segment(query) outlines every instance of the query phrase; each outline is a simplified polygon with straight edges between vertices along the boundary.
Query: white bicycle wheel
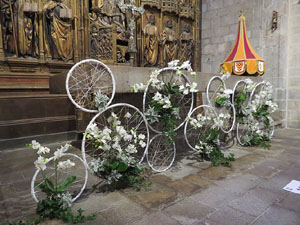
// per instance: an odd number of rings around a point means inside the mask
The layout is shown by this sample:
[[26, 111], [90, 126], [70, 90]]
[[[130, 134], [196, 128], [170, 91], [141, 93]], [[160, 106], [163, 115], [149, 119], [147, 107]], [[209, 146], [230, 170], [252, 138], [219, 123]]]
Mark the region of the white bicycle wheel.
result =
[[[233, 104], [229, 104], [231, 105], [221, 107], [221, 108], [216, 109], [217, 113], [219, 117], [223, 122], [222, 126], [220, 126], [221, 131], [227, 134], [231, 132], [233, 129], [235, 125], [236, 119], [236, 113], [235, 108]], [[220, 117], [223, 115], [225, 115], [225, 117], [223, 118]]]
[[[131, 134], [131, 130], [134, 129], [137, 135], [143, 135], [145, 136], [143, 140], [145, 144], [143, 147], [139, 145], [137, 147], [137, 153], [131, 154], [130, 156], [134, 157], [141, 163], [145, 156], [148, 148], [149, 138], [149, 131], [147, 123], [145, 118], [143, 114], [135, 107], [131, 105], [123, 103], [119, 103], [110, 106], [103, 111], [98, 113], [90, 122], [83, 137], [82, 144], [82, 157], [87, 166], [90, 170], [90, 164], [93, 160], [102, 158], [105, 151], [100, 147], [95, 145], [95, 140], [92, 140], [87, 137], [89, 130], [91, 126], [97, 126], [97, 130], [103, 131], [103, 129], [107, 128], [111, 130], [116, 130], [116, 127], [109, 121], [109, 119], [113, 112], [121, 123], [117, 126], [123, 126], [127, 134]], [[120, 146], [122, 150], [123, 150], [131, 144], [135, 144], [133, 139], [125, 141], [122, 139], [120, 142]], [[113, 140], [110, 140], [109, 143], [112, 149], [113, 144]], [[108, 151], [111, 149], [107, 149]]]
[[[64, 161], [70, 159], [77, 166], [60, 171], [59, 171], [57, 179], [59, 184], [67, 178], [72, 176], [76, 176], [75, 182], [70, 185], [67, 190], [72, 196], [72, 202], [76, 201], [80, 196], [83, 192], [86, 186], [88, 178], [88, 172], [82, 159], [78, 156], [74, 154], [70, 153], [63, 153], [61, 158], [58, 159], [58, 161]], [[41, 192], [38, 187], [40, 184], [44, 183], [44, 177], [45, 176], [54, 184], [56, 184], [56, 180], [55, 169], [54, 165], [52, 166], [48, 166], [54, 161], [54, 157], [51, 157], [47, 163], [47, 167], [43, 172], [44, 176], [41, 173], [40, 169], [37, 169], [32, 179], [31, 184], [31, 193], [34, 200], [38, 202], [46, 197], [45, 193]]]
[[247, 124], [243, 123], [239, 123], [238, 121], [236, 129], [236, 136], [237, 140], [240, 145], [244, 146], [248, 143], [247, 140], [248, 138], [247, 137], [251, 136], [251, 132], [252, 133], [249, 128]]
[[[205, 142], [205, 141], [209, 135], [210, 129], [212, 129], [214, 125], [214, 119], [217, 119], [217, 114], [214, 108], [208, 105], [201, 105], [196, 108], [189, 114], [187, 122], [185, 123], [184, 132], [185, 139], [187, 144], [192, 150], [197, 151], [196, 146], [197, 144], [198, 146], [200, 142]], [[211, 119], [207, 119], [205, 123], [200, 126], [195, 125], [197, 124], [196, 120], [201, 121], [200, 117], [202, 118], [206, 117]]]
[[250, 103], [254, 100], [255, 96], [259, 94], [264, 88], [265, 86], [265, 82], [263, 81], [261, 82], [256, 84], [252, 91], [250, 95], [249, 102]]
[[[67, 94], [72, 103], [78, 108], [83, 111], [91, 113], [96, 113], [101, 110], [106, 108], [112, 101], [114, 97], [116, 88], [115, 81], [114, 77], [110, 69], [103, 63], [97, 60], [93, 59], [86, 59], [75, 64], [67, 74], [66, 83], [66, 88]], [[103, 105], [99, 106], [99, 108], [96, 107], [95, 98], [100, 95], [103, 100]]]
[[[184, 124], [186, 120], [187, 116], [192, 110], [194, 102], [194, 93], [190, 93], [186, 95], [180, 94], [182, 95], [170, 95], [171, 97], [170, 101], [172, 106], [179, 107], [179, 118], [175, 118], [175, 126], [177, 127], [171, 128], [175, 131], [181, 128]], [[168, 126], [166, 123], [167, 120], [162, 117], [164, 116], [160, 115], [162, 118], [157, 121], [152, 123], [147, 115], [147, 111], [151, 106], [151, 101], [155, 94], [158, 90], [152, 87], [151, 84], [148, 84], [145, 90], [143, 98], [143, 113], [146, 114], [146, 119], [148, 120], [148, 124], [151, 130], [156, 133], [160, 134], [168, 130]], [[166, 84], [170, 84], [174, 86], [178, 86], [182, 85], [191, 84], [187, 76], [178, 74], [177, 74], [175, 69], [167, 67], [158, 71], [159, 75], [158, 74], [158, 79]], [[165, 88], [164, 90], [160, 90], [160, 92], [165, 92]]]
[[171, 167], [174, 162], [176, 154], [176, 148], [175, 144], [170, 137], [167, 136], [163, 134], [157, 134], [150, 140], [149, 147], [147, 153], [147, 160], [148, 164], [151, 168], [153, 170], [157, 172], [163, 172], [167, 170]]
[[206, 91], [206, 95], [209, 106], [210, 104], [213, 107], [217, 106], [216, 105], [216, 99], [217, 95], [221, 90], [221, 89], [225, 90], [226, 89], [226, 85], [224, 81], [221, 77], [217, 76], [215, 76], [211, 78], [208, 84]]

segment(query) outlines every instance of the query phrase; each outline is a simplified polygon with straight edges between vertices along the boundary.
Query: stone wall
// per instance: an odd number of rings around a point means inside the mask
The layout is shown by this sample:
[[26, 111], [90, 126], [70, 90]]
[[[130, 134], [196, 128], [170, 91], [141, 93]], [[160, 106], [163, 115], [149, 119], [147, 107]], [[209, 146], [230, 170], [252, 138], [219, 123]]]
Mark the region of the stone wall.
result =
[[289, 13], [289, 46], [288, 69], [288, 75], [287, 104], [287, 126], [293, 128], [300, 128], [300, 7], [299, 0], [290, 0]]
[[[292, 0], [253, 0], [249, 1], [245, 0], [202, 0], [202, 56], [201, 60], [202, 64], [202, 72], [207, 73], [218, 73], [220, 64], [230, 52], [236, 39], [238, 24], [238, 18], [242, 9], [246, 17], [247, 32], [250, 42], [258, 54], [264, 58], [266, 62], [266, 72], [263, 78], [273, 84], [275, 90], [274, 93], [275, 99], [279, 106], [283, 116], [283, 126], [289, 125], [291, 128], [293, 124], [289, 120], [296, 118], [291, 115], [287, 116], [286, 112], [291, 112], [286, 109], [296, 102], [294, 101], [287, 105], [287, 79], [290, 72], [288, 69], [288, 61], [289, 55], [288, 50], [289, 18], [289, 12], [293, 10]], [[278, 12], [278, 27], [273, 33], [271, 29], [272, 16], [273, 10]], [[298, 115], [300, 115], [300, 105], [298, 108]], [[297, 28], [300, 32], [300, 27]]]

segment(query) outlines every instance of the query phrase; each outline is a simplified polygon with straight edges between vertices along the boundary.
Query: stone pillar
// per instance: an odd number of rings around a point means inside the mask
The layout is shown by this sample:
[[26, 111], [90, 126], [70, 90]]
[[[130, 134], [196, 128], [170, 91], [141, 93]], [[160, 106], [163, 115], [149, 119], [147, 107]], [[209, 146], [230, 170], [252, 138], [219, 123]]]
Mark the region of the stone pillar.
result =
[[201, 69], [201, 25], [202, 23], [201, 16], [202, 0], [198, 0], [200, 1], [196, 1], [195, 8], [195, 14], [194, 31], [194, 40], [196, 41], [195, 46], [194, 57], [195, 71], [200, 71]]

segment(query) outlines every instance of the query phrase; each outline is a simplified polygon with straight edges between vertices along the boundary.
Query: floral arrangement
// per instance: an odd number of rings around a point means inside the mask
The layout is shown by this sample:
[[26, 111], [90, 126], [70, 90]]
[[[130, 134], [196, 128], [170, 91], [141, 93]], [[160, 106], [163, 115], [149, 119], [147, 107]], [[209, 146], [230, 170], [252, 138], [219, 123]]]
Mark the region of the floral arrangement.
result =
[[273, 89], [272, 85], [268, 82], [265, 82], [263, 90], [256, 94], [248, 106], [242, 109], [245, 116], [243, 117], [242, 122], [247, 125], [248, 129], [247, 134], [242, 137], [244, 143], [249, 146], [252, 145], [259, 145], [266, 148], [270, 147], [270, 140], [274, 129], [273, 124], [273, 120], [270, 114], [278, 110], [278, 105], [273, 101], [272, 97]]
[[190, 117], [188, 121], [190, 126], [199, 133], [198, 135], [196, 146], [195, 144], [196, 153], [201, 155], [202, 158], [210, 160], [212, 166], [217, 166], [221, 165], [230, 167], [231, 165], [230, 161], [234, 161], [234, 156], [235, 155], [231, 154], [226, 158], [220, 149], [220, 132], [221, 134], [220, 128], [224, 123], [224, 119], [231, 116], [228, 114], [221, 114], [217, 117], [211, 112], [209, 112], [204, 115], [200, 113], [194, 118]]
[[[91, 172], [97, 176], [106, 179], [108, 184], [115, 188], [128, 187], [132, 187], [139, 189], [145, 180], [142, 174], [145, 170], [139, 167], [139, 162], [135, 157], [139, 148], [146, 148], [146, 136], [143, 134], [139, 134], [133, 127], [129, 132], [122, 125], [120, 120], [116, 114], [112, 112], [107, 120], [109, 127], [106, 126], [100, 130], [96, 123], [93, 123], [88, 126], [86, 133], [86, 138], [91, 141], [96, 153], [93, 160], [89, 164]], [[128, 111], [124, 117], [126, 125], [132, 116]]]
[[178, 64], [180, 60], [174, 60], [168, 64], [168, 68], [164, 68], [176, 71], [175, 79], [171, 81], [164, 81], [159, 79], [160, 71], [157, 70], [152, 73], [149, 80], [146, 85], [142, 83], [141, 84], [137, 84], [132, 87], [132, 91], [136, 93], [140, 90], [145, 90], [147, 84], [149, 89], [151, 88], [151, 98], [148, 103], [147, 109], [144, 113], [149, 124], [152, 126], [158, 125], [163, 128], [164, 133], [172, 139], [175, 135], [174, 129], [178, 126], [178, 121], [182, 120], [181, 119], [180, 110], [180, 100], [184, 99], [188, 94], [198, 92], [197, 87], [197, 83], [190, 84], [184, 80], [183, 75], [187, 72], [191, 73], [189, 74], [195, 77], [196, 73], [192, 69], [189, 61], [184, 62], [180, 67]]
[[255, 87], [255, 83], [250, 79], [249, 78], [244, 80], [245, 84], [242, 89], [237, 93], [236, 94], [234, 100], [234, 104], [236, 111], [237, 118], [241, 121], [247, 115], [243, 112], [245, 111], [245, 107], [247, 107], [247, 101], [250, 95], [250, 94]]
[[[85, 216], [84, 217], [83, 212], [80, 208], [77, 215], [74, 215], [71, 209], [72, 205], [72, 195], [67, 190], [76, 180], [76, 176], [71, 176], [65, 179], [61, 182], [59, 182], [60, 178], [60, 173], [66, 169], [74, 167], [76, 164], [69, 159], [64, 161], [60, 161], [60, 158], [63, 157], [65, 152], [69, 149], [70, 145], [68, 144], [62, 146], [56, 150], [51, 158], [44, 157], [45, 155], [50, 153], [50, 148], [43, 146], [37, 141], [33, 140], [29, 145], [33, 150], [37, 151], [38, 159], [34, 163], [37, 170], [41, 173], [42, 177], [42, 181], [35, 181], [35, 188], [40, 190], [46, 197], [38, 202], [36, 211], [38, 215], [37, 217], [32, 219], [25, 223], [21, 221], [17, 223], [11, 223], [14, 224], [37, 224], [48, 218], [51, 219], [55, 218], [63, 220], [64, 222], [77, 223], [81, 223], [86, 221], [95, 219], [95, 215]], [[49, 167], [54, 168], [54, 173], [49, 177], [45, 171]], [[48, 165], [49, 161], [53, 161], [53, 167]]]
[[110, 100], [108, 96], [104, 94], [99, 90], [97, 90], [94, 94], [94, 101], [95, 107], [99, 110], [97, 111], [102, 111], [107, 105], [107, 104], [109, 101]]

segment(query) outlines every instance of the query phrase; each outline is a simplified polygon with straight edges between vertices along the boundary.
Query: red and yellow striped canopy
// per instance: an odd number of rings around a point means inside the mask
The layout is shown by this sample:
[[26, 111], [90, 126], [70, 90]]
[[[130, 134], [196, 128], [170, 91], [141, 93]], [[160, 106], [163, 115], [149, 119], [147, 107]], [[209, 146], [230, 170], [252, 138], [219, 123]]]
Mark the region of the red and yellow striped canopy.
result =
[[242, 12], [239, 19], [237, 39], [236, 40], [232, 50], [220, 66], [225, 70], [225, 71], [234, 75], [263, 75], [265, 71], [265, 63], [263, 59], [257, 54], [251, 45], [247, 36], [246, 29], [246, 19]]

